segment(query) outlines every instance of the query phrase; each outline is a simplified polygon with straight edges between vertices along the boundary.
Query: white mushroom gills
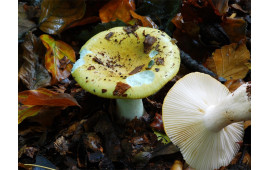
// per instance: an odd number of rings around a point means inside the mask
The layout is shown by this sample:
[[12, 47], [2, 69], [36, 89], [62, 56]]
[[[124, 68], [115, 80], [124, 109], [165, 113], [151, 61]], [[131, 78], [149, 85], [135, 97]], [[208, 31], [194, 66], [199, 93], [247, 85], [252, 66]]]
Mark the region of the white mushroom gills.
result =
[[240, 149], [239, 142], [241, 142], [244, 134], [243, 120], [250, 120], [250, 94], [247, 90], [249, 84], [245, 84], [238, 88], [234, 93], [230, 93], [228, 89], [222, 84], [210, 76], [205, 74], [196, 72], [187, 75], [178, 81], [171, 89], [166, 96], [163, 105], [162, 112], [164, 126], [166, 133], [172, 142], [179, 147], [182, 154], [185, 160], [189, 165], [197, 170], [211, 170], [220, 168], [222, 166], [227, 166], [235, 156]]

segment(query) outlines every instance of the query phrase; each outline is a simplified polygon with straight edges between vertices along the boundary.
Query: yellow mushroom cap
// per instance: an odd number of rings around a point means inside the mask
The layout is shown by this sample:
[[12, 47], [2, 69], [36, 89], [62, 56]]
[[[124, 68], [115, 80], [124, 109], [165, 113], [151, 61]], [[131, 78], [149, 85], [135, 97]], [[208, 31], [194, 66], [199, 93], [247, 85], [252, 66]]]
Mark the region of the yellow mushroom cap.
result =
[[242, 139], [244, 134], [243, 122], [232, 123], [217, 132], [210, 131], [206, 126], [204, 120], [204, 116], [210, 107], [216, 105], [230, 94], [229, 90], [225, 86], [215, 79], [208, 75], [196, 72], [187, 75], [177, 81], [167, 94], [164, 100], [162, 110], [162, 117], [165, 131], [172, 142], [179, 147], [184, 159], [189, 165], [197, 170], [211, 170], [220, 168], [222, 166], [227, 166], [231, 161], [239, 150], [240, 148], [239, 143]]
[[[110, 98], [122, 98], [137, 99], [146, 97], [155, 93], [177, 74], [180, 66], [180, 53], [178, 47], [166, 33], [156, 29], [143, 27], [116, 27], [99, 33], [94, 36], [81, 48], [80, 53], [81, 57], [73, 66], [72, 75], [81, 87], [91, 93], [101, 97]], [[150, 41], [150, 45], [146, 43], [146, 39]]]

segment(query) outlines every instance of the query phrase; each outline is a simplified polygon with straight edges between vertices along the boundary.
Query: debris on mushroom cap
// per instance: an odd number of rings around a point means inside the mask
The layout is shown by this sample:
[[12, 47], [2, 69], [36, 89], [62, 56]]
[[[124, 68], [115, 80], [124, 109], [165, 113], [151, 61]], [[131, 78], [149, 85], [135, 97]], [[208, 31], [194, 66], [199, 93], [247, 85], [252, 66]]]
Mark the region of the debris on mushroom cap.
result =
[[[146, 97], [155, 93], [177, 74], [180, 66], [180, 53], [178, 47], [171, 42], [171, 38], [165, 33], [157, 29], [135, 26], [137, 27], [116, 27], [99, 33], [86, 42], [86, 44], [81, 48], [80, 57], [73, 66], [72, 75], [81, 87], [93, 94], [107, 98], [121, 98], [138, 99]], [[131, 86], [123, 94], [115, 95], [118, 94], [116, 89], [118, 81]], [[151, 41], [148, 45], [149, 53], [145, 54], [145, 41]], [[146, 40], [148, 39], [156, 39], [154, 40]], [[86, 77], [88, 77], [88, 81], [86, 81]], [[101, 89], [106, 89], [106, 92]]]
[[164, 100], [162, 111], [163, 112], [162, 116], [166, 133], [172, 142], [179, 147], [184, 158], [190, 166], [199, 170], [217, 169], [222, 166], [227, 166], [234, 157], [240, 148], [238, 143], [242, 140], [244, 132], [243, 123], [239, 122], [230, 124], [218, 132], [213, 132], [207, 129], [205, 126], [203, 118], [206, 113], [208, 108], [216, 105], [230, 94], [229, 90], [221, 83], [210, 76], [202, 73], [191, 73], [179, 80], [170, 90]]

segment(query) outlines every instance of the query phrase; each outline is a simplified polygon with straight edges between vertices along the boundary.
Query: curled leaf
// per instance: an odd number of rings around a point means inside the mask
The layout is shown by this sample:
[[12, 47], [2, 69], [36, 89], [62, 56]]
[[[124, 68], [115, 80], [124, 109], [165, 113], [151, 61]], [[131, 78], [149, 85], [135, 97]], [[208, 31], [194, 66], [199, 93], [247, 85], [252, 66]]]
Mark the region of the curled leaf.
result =
[[102, 22], [105, 23], [112, 21], [114, 21], [117, 19], [122, 20], [123, 22], [127, 22], [132, 19], [131, 18], [130, 14], [130, 10], [134, 11], [135, 9], [135, 5], [134, 0], [110, 0], [109, 2], [102, 7], [99, 11], [99, 15]]
[[212, 57], [210, 57], [207, 59], [205, 64], [207, 68], [208, 68], [215, 73], [220, 77], [222, 77], [228, 80], [233, 79], [243, 79], [246, 75], [249, 70], [248, 63], [250, 63], [250, 53], [245, 44], [241, 43], [239, 44], [234, 43], [232, 44], [223, 46], [221, 49], [216, 49]]
[[86, 6], [85, 5], [85, 1], [83, 0], [78, 0], [74, 1], [70, 0], [43, 0], [42, 4], [41, 5], [41, 15], [39, 20], [40, 26], [39, 28], [43, 31], [49, 34], [56, 34], [61, 33], [64, 29], [75, 21], [81, 19], [84, 15]]
[[54, 92], [44, 88], [39, 88], [41, 89], [33, 90], [27, 90], [19, 93], [18, 96], [19, 100], [18, 100], [20, 104], [27, 105], [34, 105], [53, 106], [79, 106], [79, 105], [75, 99], [70, 95], [66, 93], [60, 93]]
[[72, 68], [72, 64], [69, 62], [75, 62], [76, 58], [75, 53], [72, 47], [65, 43], [65, 42], [57, 40], [55, 41], [53, 38], [46, 34], [44, 34], [40, 36], [40, 38], [47, 49], [47, 51], [45, 55], [45, 66], [48, 71], [52, 74], [52, 79], [51, 83], [54, 84], [68, 77]]
[[147, 16], [143, 16], [139, 15], [135, 12], [131, 10], [130, 9], [130, 14], [131, 14], [133, 18], [138, 19], [142, 24], [143, 25], [141, 26], [154, 28], [158, 29], [158, 26], [153, 22], [151, 18]]
[[32, 21], [28, 19], [26, 11], [24, 8], [25, 3], [21, 3], [21, 1], [18, 6], [18, 35], [19, 39], [22, 38], [23, 35], [30, 30], [35, 27], [36, 27], [36, 24]]
[[222, 23], [221, 25], [226, 33], [230, 39], [231, 42], [233, 43], [237, 43], [241, 40], [246, 39], [246, 35], [247, 29], [246, 31], [247, 25], [247, 24], [244, 19], [238, 18], [231, 18], [227, 17]]
[[39, 88], [41, 89], [33, 90], [29, 90], [21, 92], [18, 95], [19, 108], [18, 111], [18, 122], [19, 124], [25, 119], [28, 117], [34, 116], [41, 112], [42, 111], [48, 108], [45, 106], [65, 106], [63, 107], [70, 106], [80, 106], [74, 98], [68, 94], [64, 93], [57, 93], [44, 88]]
[[34, 35], [30, 32], [26, 35], [26, 37], [24, 43], [22, 44], [23, 52], [23, 56], [24, 62], [19, 71], [19, 77], [29, 90], [30, 89], [36, 89], [41, 87], [45, 87], [49, 85], [50, 85], [51, 77], [46, 69], [40, 61], [41, 56], [45, 54], [42, 52], [44, 52], [43, 48], [44, 48], [40, 40]]

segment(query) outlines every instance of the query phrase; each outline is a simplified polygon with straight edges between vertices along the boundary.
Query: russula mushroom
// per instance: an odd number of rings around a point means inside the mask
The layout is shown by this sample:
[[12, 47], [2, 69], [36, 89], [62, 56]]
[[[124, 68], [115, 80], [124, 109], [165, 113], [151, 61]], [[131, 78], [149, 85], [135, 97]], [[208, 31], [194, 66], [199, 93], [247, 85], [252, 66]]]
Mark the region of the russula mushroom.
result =
[[250, 92], [251, 86], [248, 82], [242, 85], [231, 94], [225, 86], [215, 79], [208, 75], [196, 72], [195, 73], [191, 73], [178, 80], [165, 97], [162, 109], [162, 114], [165, 132], [173, 143], [179, 147], [185, 161], [192, 167], [199, 170], [208, 170], [217, 169], [222, 166], [227, 166], [234, 157], [240, 148], [239, 143], [242, 140], [244, 132], [243, 121], [251, 119], [251, 113]]
[[178, 47], [171, 41], [172, 39], [165, 33], [157, 29], [135, 26], [131, 26], [129, 27], [117, 27], [98, 33], [89, 40], [86, 43], [80, 50], [80, 57], [73, 66], [72, 75], [81, 87], [87, 91], [95, 95], [106, 98], [115, 98], [117, 105], [117, 111], [120, 116], [128, 119], [132, 119], [136, 117], [142, 117], [144, 110], [142, 99], [157, 92], [162, 87], [171, 79], [175, 76], [179, 69], [180, 65], [180, 53]]

